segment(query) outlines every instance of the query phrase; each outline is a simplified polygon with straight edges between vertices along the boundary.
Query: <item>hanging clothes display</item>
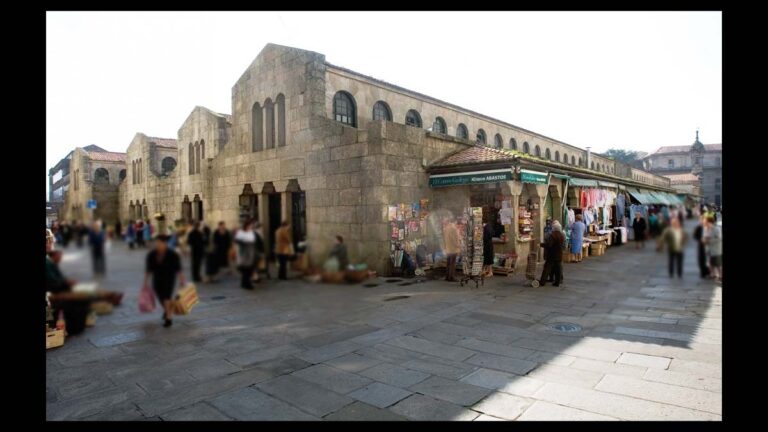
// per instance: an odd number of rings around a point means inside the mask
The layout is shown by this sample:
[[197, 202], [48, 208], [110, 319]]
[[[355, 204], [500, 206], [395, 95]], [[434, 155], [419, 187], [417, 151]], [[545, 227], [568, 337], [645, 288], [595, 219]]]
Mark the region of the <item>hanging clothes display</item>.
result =
[[620, 193], [616, 198], [617, 220], [619, 225], [623, 225], [624, 212], [624, 208], [625, 204], [624, 195]]
[[588, 195], [587, 190], [582, 188], [580, 194], [580, 208], [584, 208], [588, 207]]
[[575, 222], [575, 213], [573, 209], [568, 209], [567, 224], [568, 228], [569, 227]]

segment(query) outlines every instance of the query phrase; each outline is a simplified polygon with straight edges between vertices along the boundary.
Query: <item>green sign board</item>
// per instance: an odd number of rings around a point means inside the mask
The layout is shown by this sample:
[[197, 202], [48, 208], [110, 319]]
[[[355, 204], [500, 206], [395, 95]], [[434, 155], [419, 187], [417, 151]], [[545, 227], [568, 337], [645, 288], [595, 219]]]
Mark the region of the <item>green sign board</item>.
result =
[[445, 175], [431, 176], [429, 180], [429, 185], [432, 187], [449, 186], [471, 184], [493, 183], [512, 180], [512, 174], [511, 170], [502, 170], [498, 171], [494, 171], [469, 173], [458, 173], [455, 175]]
[[534, 171], [525, 170], [521, 170], [520, 174], [520, 178], [521, 182], [527, 183], [540, 184], [548, 184], [548, 177], [547, 173], [543, 173]]

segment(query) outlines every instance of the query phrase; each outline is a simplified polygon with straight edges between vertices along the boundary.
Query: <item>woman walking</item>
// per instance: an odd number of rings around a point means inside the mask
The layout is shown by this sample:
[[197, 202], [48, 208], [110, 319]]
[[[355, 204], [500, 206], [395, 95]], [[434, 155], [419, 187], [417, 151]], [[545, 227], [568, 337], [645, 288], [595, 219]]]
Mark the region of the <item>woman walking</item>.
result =
[[664, 229], [658, 241], [657, 251], [661, 251], [666, 245], [669, 255], [669, 276], [674, 278], [674, 269], [676, 269], [678, 277], [682, 278], [683, 254], [688, 238], [686, 233], [682, 228], [678, 219], [675, 218], [670, 221], [670, 226]]
[[634, 236], [636, 247], [636, 249], [645, 248], [645, 236], [647, 228], [647, 223], [640, 212], [635, 213], [635, 218], [632, 223], [632, 227], [634, 232]]
[[168, 237], [165, 234], [157, 236], [154, 249], [148, 253], [146, 261], [146, 271], [144, 281], [145, 287], [149, 282], [151, 274], [153, 287], [158, 299], [163, 306], [163, 311], [164, 327], [170, 327], [172, 324], [173, 303], [172, 299], [174, 283], [177, 275], [179, 279], [179, 286], [183, 287], [186, 283], [184, 275], [182, 271], [181, 260], [178, 254], [167, 246]]
[[584, 232], [586, 231], [586, 225], [582, 221], [583, 218], [582, 215], [576, 215], [575, 218], [576, 220], [571, 227], [571, 243], [570, 252], [577, 257], [576, 262], [580, 262], [582, 259], [581, 252], [582, 254], [582, 248]]
[[235, 243], [237, 246], [237, 261], [238, 269], [241, 273], [241, 288], [251, 290], [254, 288], [252, 282], [252, 277], [255, 264], [256, 255], [255, 251], [256, 245], [256, 236], [253, 230], [251, 221], [246, 221], [243, 225], [242, 229], [238, 230], [235, 235]]

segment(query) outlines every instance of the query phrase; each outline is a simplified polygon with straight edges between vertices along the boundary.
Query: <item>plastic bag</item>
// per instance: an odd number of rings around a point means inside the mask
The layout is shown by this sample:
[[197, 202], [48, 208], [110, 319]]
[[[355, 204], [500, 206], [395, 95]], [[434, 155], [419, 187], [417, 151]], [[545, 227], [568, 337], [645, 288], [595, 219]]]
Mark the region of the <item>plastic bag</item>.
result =
[[339, 270], [340, 264], [337, 258], [336, 257], [332, 257], [325, 262], [323, 267], [326, 272], [338, 272]]
[[139, 308], [140, 312], [145, 313], [153, 312], [156, 306], [155, 301], [155, 297], [154, 293], [149, 284], [145, 284], [142, 288], [139, 297]]

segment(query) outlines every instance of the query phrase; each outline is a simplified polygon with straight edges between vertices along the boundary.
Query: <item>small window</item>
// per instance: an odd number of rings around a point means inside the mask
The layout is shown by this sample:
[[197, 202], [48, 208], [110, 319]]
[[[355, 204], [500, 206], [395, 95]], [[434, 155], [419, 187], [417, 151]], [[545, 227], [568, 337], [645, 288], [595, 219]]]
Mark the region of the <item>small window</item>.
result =
[[721, 180], [722, 179], [719, 178], [715, 179], [715, 189], [716, 191], [720, 191], [721, 189]]
[[[576, 164], [575, 160], [575, 156], [571, 156], [571, 165], [575, 165]], [[579, 163], [580, 165], [581, 161], [579, 158]]]
[[356, 110], [353, 97], [347, 92], [340, 91], [335, 94], [333, 102], [334, 120], [341, 123], [354, 127], [356, 127]]
[[510, 141], [510, 149], [515, 150], [517, 150], [517, 143], [515, 139], [513, 138], [511, 138]]
[[433, 124], [432, 131], [438, 133], [442, 134], [446, 134], [446, 124], [444, 120], [440, 117], [436, 117], [434, 122]]
[[594, 170], [595, 170], [595, 164], [593, 160], [591, 163], [591, 169]]
[[476, 135], [476, 143], [483, 145], [487, 144], [486, 138], [486, 134], [484, 130], [483, 129], [479, 129]]
[[530, 146], [528, 142], [527, 141], [523, 143], [523, 152], [527, 154], [530, 154]]
[[409, 126], [421, 128], [422, 126], [422, 121], [420, 116], [418, 112], [414, 110], [409, 110], [406, 115], [405, 120], [405, 125]]
[[379, 120], [392, 121], [392, 116], [391, 111], [389, 107], [386, 103], [382, 101], [377, 101], [373, 108], [373, 120]]
[[549, 148], [546, 148], [545, 151], [545, 157], [547, 160], [551, 160], [551, 153]]
[[583, 166], [583, 162], [581, 157], [579, 157], [578, 160], [578, 166], [581, 167]]
[[177, 164], [176, 160], [172, 157], [167, 157], [162, 160], [161, 165], [162, 172], [163, 174], [167, 174], [173, 171], [175, 168]]
[[109, 171], [104, 168], [99, 168], [95, 170], [94, 177], [94, 182], [98, 184], [109, 184]]
[[670, 168], [674, 168], [675, 164], [673, 159], [669, 159], [668, 162], [668, 167]]
[[125, 180], [127, 174], [126, 169], [121, 169], [119, 173], [119, 180], [121, 183], [124, 179]]
[[457, 128], [456, 137], [459, 138], [464, 139], [468, 139], [468, 131], [467, 127], [463, 124], [459, 124]]
[[539, 145], [536, 145], [535, 147], [534, 154], [535, 156], [540, 157], [541, 157], [541, 150]]
[[556, 151], [555, 154], [555, 160], [556, 162], [560, 162], [560, 155], [559, 151]]
[[495, 136], [494, 145], [496, 149], [502, 149], [503, 147], [503, 140], [500, 134], [496, 134]]

